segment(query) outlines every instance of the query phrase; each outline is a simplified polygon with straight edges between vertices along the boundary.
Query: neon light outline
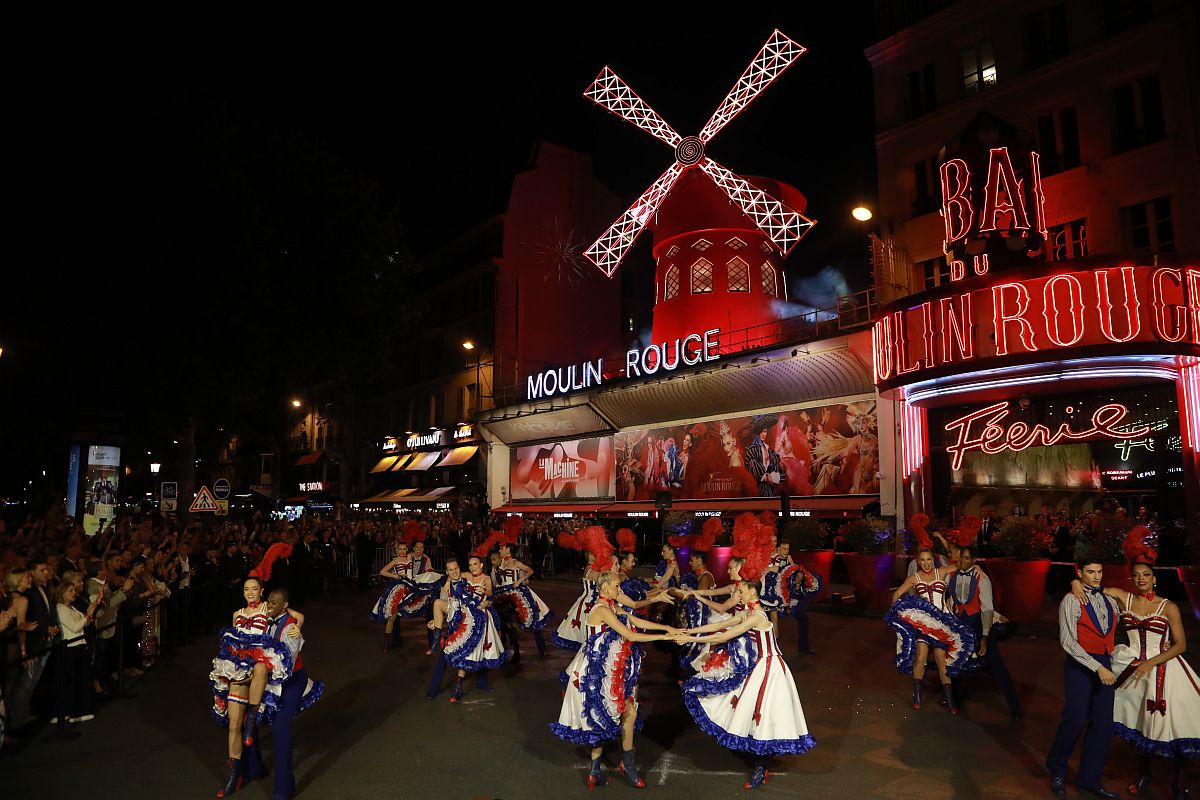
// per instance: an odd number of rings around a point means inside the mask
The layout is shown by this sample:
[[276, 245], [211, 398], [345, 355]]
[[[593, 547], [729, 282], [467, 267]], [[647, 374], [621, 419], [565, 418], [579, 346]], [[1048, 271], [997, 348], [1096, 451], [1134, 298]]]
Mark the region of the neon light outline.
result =
[[[991, 287], [993, 299], [993, 326], [995, 333], [996, 356], [1008, 356], [1008, 339], [1006, 326], [1010, 322], [1018, 322], [1020, 330], [1019, 337], [1028, 352], [1036, 352], [1040, 349], [1036, 346], [1034, 330], [1024, 315], [1029, 311], [1030, 295], [1028, 290], [1022, 283], [1004, 283]], [[1015, 315], [1004, 314], [1004, 290], [1011, 287], [1017, 289], [1017, 311]]]
[[[1027, 231], [1030, 227], [1023, 194], [1023, 181], [1018, 180], [1006, 147], [990, 149], [987, 181], [984, 190], [984, 205], [980, 220], [979, 233], [989, 233], [997, 230], [997, 217], [1002, 213], [1010, 213], [1013, 218], [1008, 230], [1019, 229]], [[1005, 184], [1004, 189], [1007, 202], [1002, 205], [999, 201], [1000, 180]]]
[[1031, 185], [1034, 203], [1034, 222], [1036, 230], [1045, 240], [1049, 238], [1045, 211], [1045, 197], [1040, 169], [1040, 154], [1035, 151], [1030, 151]]
[[1135, 267], [1120, 267], [1124, 286], [1125, 298], [1124, 303], [1128, 332], [1124, 338], [1117, 338], [1113, 333], [1112, 311], [1113, 307], [1110, 297], [1107, 275], [1110, 270], [1102, 269], [1095, 272], [1099, 311], [1100, 332], [1113, 343], [1123, 343], [1135, 339], [1141, 331], [1141, 316], [1135, 312], [1140, 306], [1134, 279]]
[[1184, 283], [1181, 269], [1165, 268], [1157, 268], [1151, 275], [1150, 282], [1152, 290], [1152, 304], [1154, 311], [1155, 334], [1164, 341], [1174, 343], [1182, 341], [1187, 335], [1187, 309], [1181, 304], [1173, 304], [1169, 306], [1175, 310], [1174, 319], [1178, 336], [1171, 336], [1166, 333], [1167, 326], [1167, 313], [1168, 305], [1165, 300], [1162, 284], [1162, 278], [1164, 274], [1173, 275], [1176, 284], [1182, 290]]
[[[1083, 288], [1080, 280], [1073, 274], [1058, 274], [1046, 281], [1043, 291], [1043, 315], [1046, 319], [1046, 332], [1052, 343], [1060, 347], [1068, 347], [1077, 343], [1085, 334], [1084, 321]], [[1070, 302], [1070, 313], [1074, 329], [1074, 338], [1067, 342], [1062, 339], [1058, 321], [1060, 314], [1054, 289], [1058, 281], [1065, 281], [1068, 286], [1068, 294]]]
[[[974, 340], [971, 334], [972, 293], [967, 292], [956, 297], [960, 306], [957, 315], [953, 306], [955, 298], [948, 297], [939, 299], [939, 313], [942, 338], [942, 355], [941, 364], [950, 363], [957, 360], [966, 361], [974, 358]], [[952, 358], [954, 341], [958, 343], [959, 359]]]
[[[945, 233], [943, 244], [943, 253], [949, 253], [951, 244], [966, 236], [970, 231], [974, 221], [974, 209], [967, 194], [969, 190], [971, 173], [968, 165], [964, 160], [955, 158], [944, 162], [939, 169], [942, 192], [942, 207], [939, 212], [943, 218]], [[948, 194], [949, 168], [953, 166], [959, 181], [959, 186], [953, 194]], [[958, 234], [954, 236], [954, 221], [951, 216], [957, 211], [961, 223], [961, 228]], [[965, 206], [965, 215], [961, 212]]]

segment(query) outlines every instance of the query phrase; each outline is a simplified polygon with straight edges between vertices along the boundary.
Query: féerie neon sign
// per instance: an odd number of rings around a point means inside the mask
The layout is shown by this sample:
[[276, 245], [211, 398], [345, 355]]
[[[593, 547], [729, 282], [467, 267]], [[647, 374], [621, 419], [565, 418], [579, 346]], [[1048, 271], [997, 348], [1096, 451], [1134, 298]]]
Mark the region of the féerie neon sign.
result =
[[[956, 441], [945, 449], [952, 457], [952, 469], [958, 471], [967, 452], [977, 450], [991, 455], [1008, 451], [1019, 452], [1033, 446], [1051, 446], [1059, 443], [1105, 437], [1121, 440], [1133, 440], [1146, 436], [1150, 429], [1147, 425], [1132, 426], [1121, 422], [1128, 415], [1128, 408], [1120, 404], [1112, 403], [1099, 406], [1092, 415], [1090, 428], [1078, 431], [1071, 430], [1069, 422], [1063, 422], [1054, 431], [1040, 423], [1032, 425], [1018, 420], [1007, 425], [1001, 424], [1009, 414], [1009, 402], [1005, 401], [972, 412], [946, 424], [945, 430], [956, 435]], [[1067, 414], [1074, 410], [1068, 406]]]

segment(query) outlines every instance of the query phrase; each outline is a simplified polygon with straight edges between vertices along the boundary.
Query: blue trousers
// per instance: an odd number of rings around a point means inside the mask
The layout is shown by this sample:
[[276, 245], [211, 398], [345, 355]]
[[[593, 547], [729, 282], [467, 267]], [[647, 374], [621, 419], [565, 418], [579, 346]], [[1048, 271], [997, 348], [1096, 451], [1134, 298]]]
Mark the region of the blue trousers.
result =
[[[283, 683], [280, 707], [271, 724], [274, 747], [275, 775], [273, 795], [276, 799], [290, 799], [295, 791], [295, 780], [293, 772], [293, 744], [291, 724], [299, 710], [302, 697], [308, 682], [306, 670], [300, 669]], [[258, 740], [244, 752], [242, 762], [248, 778], [256, 779], [264, 775]]]
[[[987, 652], [984, 657], [984, 663], [988, 671], [993, 677], [1004, 695], [1012, 715], [1016, 716], [1022, 713], [1020, 701], [1009, 673], [1000, 653], [998, 640], [993, 637], [989, 636]], [[962, 620], [972, 627], [975, 633], [977, 641], [981, 641], [983, 634], [982, 619], [980, 613], [971, 615], [963, 615]], [[955, 678], [953, 682], [956, 701], [961, 704], [962, 698], [961, 679]]]
[[[1113, 727], [1114, 686], [1104, 686], [1096, 674], [1068, 656], [1065, 661], [1064, 673], [1065, 685], [1065, 703], [1055, 740], [1045, 763], [1052, 778], [1065, 778], [1067, 769], [1067, 762], [1081, 734], [1084, 738], [1082, 753], [1076, 777], [1076, 788], [1092, 790], [1101, 787], [1103, 770]], [[1111, 656], [1091, 654], [1105, 668], [1111, 668]]]

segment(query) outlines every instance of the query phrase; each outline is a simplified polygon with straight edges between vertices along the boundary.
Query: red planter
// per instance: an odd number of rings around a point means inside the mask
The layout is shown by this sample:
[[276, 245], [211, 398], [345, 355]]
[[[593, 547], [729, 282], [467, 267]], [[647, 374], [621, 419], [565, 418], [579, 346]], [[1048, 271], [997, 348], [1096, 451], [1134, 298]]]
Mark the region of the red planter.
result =
[[1105, 563], [1103, 566], [1104, 570], [1102, 578], [1102, 586], [1120, 588], [1130, 592], [1134, 590], [1130, 568], [1126, 563]]
[[835, 550], [804, 550], [792, 552], [793, 561], [802, 566], [810, 572], [820, 577], [823, 586], [818, 594], [810, 599], [810, 602], [827, 602], [832, 591], [830, 586], [832, 565], [835, 554]]
[[1186, 591], [1189, 603], [1192, 607], [1192, 611], [1197, 620], [1200, 620], [1200, 567], [1191, 565], [1177, 567], [1177, 574]]
[[839, 553], [847, 568], [849, 579], [854, 591], [856, 604], [859, 608], [886, 609], [890, 606], [894, 553], [880, 554]]
[[714, 578], [716, 587], [723, 587], [729, 584], [728, 565], [732, 555], [732, 546], [714, 546], [710, 551], [707, 558], [707, 565]]
[[993, 584], [995, 609], [1000, 613], [1017, 622], [1035, 621], [1039, 616], [1043, 603], [1047, 578], [1051, 563], [1049, 559], [1021, 560], [1005, 558], [988, 558], [985, 563], [985, 569]]

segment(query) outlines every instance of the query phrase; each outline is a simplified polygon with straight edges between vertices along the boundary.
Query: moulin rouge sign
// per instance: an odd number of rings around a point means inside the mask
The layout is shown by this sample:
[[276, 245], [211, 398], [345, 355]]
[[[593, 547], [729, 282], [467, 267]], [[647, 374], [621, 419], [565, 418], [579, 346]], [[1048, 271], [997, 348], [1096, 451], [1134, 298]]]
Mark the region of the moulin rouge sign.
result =
[[[873, 332], [875, 382], [884, 390], [940, 374], [992, 367], [1007, 361], [1026, 361], [1039, 354], [1054, 357], [1086, 355], [1087, 349], [1120, 346], [1166, 354], [1195, 354], [1200, 343], [1200, 267], [1182, 266], [1112, 264], [1086, 269], [1048, 271], [1046, 263], [1034, 265], [1040, 274], [1024, 277], [1031, 269], [992, 273], [987, 251], [979, 253], [970, 262], [951, 260], [950, 283], [918, 297], [924, 301], [910, 307], [893, 307], [876, 321]], [[1037, 154], [1029, 153], [1029, 168], [1024, 179], [1017, 179], [1007, 148], [993, 148], [982, 194], [971, 195], [971, 171], [962, 159], [951, 159], [941, 167], [946, 252], [965, 253], [958, 244], [998, 232], [1005, 236], [1044, 235], [1046, 223]]]

